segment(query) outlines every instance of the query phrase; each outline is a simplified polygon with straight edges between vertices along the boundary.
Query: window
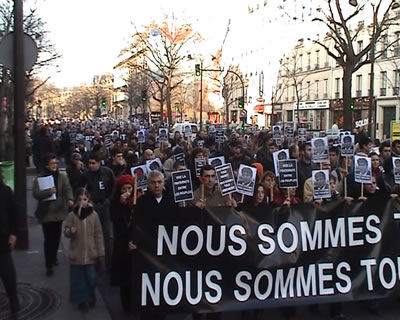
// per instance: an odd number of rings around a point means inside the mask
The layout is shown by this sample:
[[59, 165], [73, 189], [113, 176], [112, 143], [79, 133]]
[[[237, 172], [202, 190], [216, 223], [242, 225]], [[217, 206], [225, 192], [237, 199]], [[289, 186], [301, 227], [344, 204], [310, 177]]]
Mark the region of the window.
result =
[[293, 120], [293, 111], [291, 110], [287, 110], [287, 120], [288, 122], [292, 122]]
[[309, 81], [307, 81], [307, 100], [310, 100], [310, 94], [311, 82]]
[[399, 31], [395, 33], [396, 40], [395, 40], [393, 52], [393, 56], [396, 57], [400, 56], [400, 33]]
[[324, 91], [323, 96], [324, 94], [324, 99], [327, 99], [328, 97], [328, 79], [324, 79]]
[[399, 96], [400, 79], [400, 69], [398, 69], [393, 71], [394, 75], [394, 80], [393, 95], [395, 96]]
[[361, 40], [357, 42], [357, 53], [360, 53], [363, 49], [363, 40]]
[[326, 68], [329, 67], [329, 56], [327, 52], [325, 55], [325, 66]]
[[340, 78], [335, 78], [335, 99], [339, 99], [340, 97]]
[[356, 78], [356, 95], [357, 97], [361, 97], [362, 95], [362, 75], [357, 75]]
[[319, 69], [320, 63], [320, 52], [318, 49], [316, 52], [316, 64], [315, 68], [318, 69]]
[[387, 79], [387, 73], [386, 71], [382, 71], [381, 74], [381, 80], [380, 95], [382, 96], [386, 96]]
[[315, 88], [316, 86], [315, 91], [315, 99], [319, 99], [319, 80], [316, 80], [315, 83]]
[[311, 53], [307, 53], [307, 70], [310, 70], [311, 68]]
[[299, 71], [301, 72], [303, 68], [303, 54], [300, 54], [299, 57], [299, 62], [298, 60], [299, 67]]
[[387, 58], [388, 56], [388, 35], [383, 35], [381, 39], [381, 47], [382, 45], [381, 50], [383, 51], [382, 56], [383, 58]]

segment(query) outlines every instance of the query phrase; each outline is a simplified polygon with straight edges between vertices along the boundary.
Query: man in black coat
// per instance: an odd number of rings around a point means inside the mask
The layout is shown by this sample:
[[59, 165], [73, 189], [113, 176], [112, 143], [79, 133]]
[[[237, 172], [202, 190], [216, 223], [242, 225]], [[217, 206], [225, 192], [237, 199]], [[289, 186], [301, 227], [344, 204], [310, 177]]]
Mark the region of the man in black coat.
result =
[[11, 188], [4, 184], [0, 173], [0, 203], [2, 204], [2, 208], [0, 211], [0, 278], [2, 279], [4, 286], [9, 298], [9, 303], [11, 311], [14, 313], [18, 312], [20, 308], [17, 295], [16, 272], [11, 253], [12, 248], [14, 248], [19, 230], [18, 218], [19, 214], [17, 203]]

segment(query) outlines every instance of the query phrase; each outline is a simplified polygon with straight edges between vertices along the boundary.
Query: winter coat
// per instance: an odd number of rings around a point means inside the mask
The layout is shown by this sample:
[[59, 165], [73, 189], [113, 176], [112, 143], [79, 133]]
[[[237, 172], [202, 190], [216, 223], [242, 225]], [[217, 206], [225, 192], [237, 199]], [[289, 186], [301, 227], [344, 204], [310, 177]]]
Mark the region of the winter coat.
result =
[[10, 187], [1, 182], [0, 183], [0, 201], [1, 205], [0, 214], [0, 254], [7, 253], [11, 251], [9, 243], [9, 236], [12, 234], [17, 236], [19, 231], [19, 226], [18, 222], [19, 210], [16, 200], [12, 191]]
[[[38, 177], [34, 179], [33, 190], [32, 190], [34, 198], [39, 201], [38, 206], [43, 211], [39, 218], [37, 215], [39, 223], [62, 221], [64, 220], [67, 214], [67, 209], [66, 202], [69, 200], [73, 200], [73, 196], [72, 191], [67, 175], [63, 173], [57, 171], [55, 175], [56, 177], [55, 181], [56, 187], [56, 200], [46, 201], [43, 200], [51, 196], [50, 189], [44, 190], [39, 189], [38, 181]], [[48, 172], [44, 172], [38, 176], [40, 177], [44, 177], [52, 174]]]
[[[69, 251], [69, 256], [70, 264], [75, 265], [84, 265], [95, 264], [99, 258], [103, 258], [105, 256], [103, 235], [100, 221], [98, 215], [91, 206], [80, 209], [76, 206], [68, 215], [65, 224], [64, 232], [65, 236], [71, 239]], [[71, 233], [71, 227], [76, 227], [76, 233]]]
[[102, 203], [109, 202], [114, 192], [115, 184], [115, 178], [112, 170], [107, 167], [101, 166], [98, 171], [94, 172], [88, 170], [84, 172], [82, 182], [80, 183], [81, 187], [86, 187], [91, 196], [93, 203]]

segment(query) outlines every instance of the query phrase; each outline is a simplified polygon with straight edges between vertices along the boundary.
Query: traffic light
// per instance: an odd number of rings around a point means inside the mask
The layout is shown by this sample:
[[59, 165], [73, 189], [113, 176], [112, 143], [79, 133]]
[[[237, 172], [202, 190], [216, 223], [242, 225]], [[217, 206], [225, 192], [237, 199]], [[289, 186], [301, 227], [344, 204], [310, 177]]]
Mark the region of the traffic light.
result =
[[195, 72], [196, 76], [200, 76], [201, 74], [201, 69], [200, 64], [195, 64]]
[[105, 98], [102, 98], [101, 105], [102, 107], [106, 107], [107, 106], [107, 102]]
[[142, 90], [141, 97], [141, 98], [144, 103], [147, 99], [147, 91], [146, 90]]
[[352, 101], [349, 106], [350, 111], [354, 111], [355, 107], [355, 105], [353, 101]]
[[244, 107], [244, 97], [242, 96], [238, 98], [238, 107], [239, 109], [243, 109]]

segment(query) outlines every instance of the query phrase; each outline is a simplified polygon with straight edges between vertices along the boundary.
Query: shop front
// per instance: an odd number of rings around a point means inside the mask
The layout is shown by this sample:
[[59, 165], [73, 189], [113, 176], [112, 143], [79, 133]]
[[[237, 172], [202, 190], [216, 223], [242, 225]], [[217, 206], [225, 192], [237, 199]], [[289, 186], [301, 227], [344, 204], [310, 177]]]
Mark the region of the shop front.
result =
[[299, 116], [299, 123], [311, 123], [312, 129], [317, 130], [326, 130], [329, 126], [329, 100], [320, 100], [316, 101], [310, 101], [300, 102], [297, 106], [297, 102], [293, 104], [294, 121], [298, 121], [297, 120]]
[[[361, 120], [368, 119], [369, 109], [369, 98], [367, 97], [362, 98], [354, 99], [354, 109], [352, 112], [352, 123], [355, 127], [355, 123]], [[339, 127], [343, 127], [344, 122], [343, 105], [343, 99], [338, 99], [336, 100], [331, 100], [331, 109], [332, 115], [331, 114], [332, 123], [330, 124], [336, 123]]]

